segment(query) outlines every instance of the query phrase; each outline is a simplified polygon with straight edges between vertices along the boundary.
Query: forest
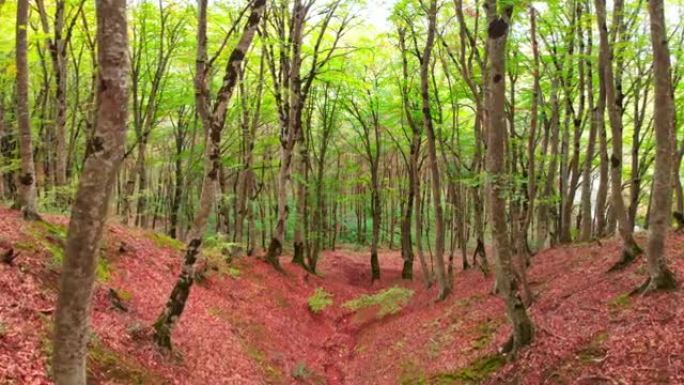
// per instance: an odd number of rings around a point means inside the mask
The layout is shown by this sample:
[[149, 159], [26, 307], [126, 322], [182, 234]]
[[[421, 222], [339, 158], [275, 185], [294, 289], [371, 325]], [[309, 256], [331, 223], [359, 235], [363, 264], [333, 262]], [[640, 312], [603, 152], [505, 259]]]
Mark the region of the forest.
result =
[[94, 0], [0, 0], [0, 384], [510, 384], [684, 384], [684, 293], [678, 289], [684, 276], [684, 190], [681, 173], [684, 150], [684, 2], [677, 0]]

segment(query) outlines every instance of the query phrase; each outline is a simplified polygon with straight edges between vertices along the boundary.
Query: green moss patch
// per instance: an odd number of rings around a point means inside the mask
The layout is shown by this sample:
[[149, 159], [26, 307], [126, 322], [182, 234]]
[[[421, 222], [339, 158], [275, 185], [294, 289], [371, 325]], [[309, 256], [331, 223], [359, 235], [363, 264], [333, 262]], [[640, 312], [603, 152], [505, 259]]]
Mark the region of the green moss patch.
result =
[[632, 302], [629, 294], [621, 294], [611, 299], [608, 303], [609, 309], [612, 314], [616, 314], [621, 312], [631, 307]]
[[606, 349], [603, 346], [604, 343], [609, 337], [607, 333], [600, 333], [593, 338], [588, 344], [579, 349], [576, 353], [577, 358], [584, 363], [600, 362], [604, 359], [607, 353]]
[[430, 384], [477, 384], [485, 380], [492, 374], [499, 370], [506, 362], [505, 358], [500, 355], [492, 355], [483, 357], [475, 361], [470, 365], [453, 372], [434, 375], [431, 378]]
[[472, 348], [476, 350], [480, 350], [488, 346], [492, 339], [500, 323], [492, 319], [482, 323], [477, 326], [477, 330], [478, 336], [471, 344]]
[[158, 247], [171, 249], [179, 251], [183, 249], [185, 245], [180, 241], [172, 238], [164, 234], [157, 232], [149, 232], [145, 234], [147, 234], [148, 238], [152, 240]]
[[[17, 243], [17, 249], [34, 252], [42, 250], [49, 254], [52, 258], [50, 262], [50, 267], [54, 270], [59, 271], [64, 263], [65, 255], [65, 245], [67, 237], [67, 229], [65, 225], [51, 223], [46, 221], [36, 221], [29, 224], [25, 229], [25, 234], [32, 239], [32, 242]], [[99, 256], [96, 268], [96, 276], [98, 281], [103, 282], [107, 282], [111, 277], [111, 270], [108, 262], [103, 256]]]
[[129, 357], [118, 353], [105, 346], [94, 338], [89, 347], [88, 357], [89, 377], [114, 380], [124, 383], [134, 385], [164, 385], [171, 383], [162, 377], [148, 370], [140, 364]]

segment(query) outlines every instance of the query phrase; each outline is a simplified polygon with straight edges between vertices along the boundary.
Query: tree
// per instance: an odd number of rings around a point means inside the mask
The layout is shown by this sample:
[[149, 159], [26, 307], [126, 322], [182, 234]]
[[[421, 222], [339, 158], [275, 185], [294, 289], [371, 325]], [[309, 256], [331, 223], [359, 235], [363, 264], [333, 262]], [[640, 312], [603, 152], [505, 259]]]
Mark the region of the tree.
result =
[[56, 385], [86, 385], [86, 355], [89, 336], [88, 329], [90, 305], [101, 238], [106, 223], [109, 204], [116, 176], [122, 162], [127, 124], [129, 75], [126, 0], [112, 0], [97, 2], [98, 83], [97, 96], [97, 122], [94, 134], [88, 141], [86, 158], [70, 219], [65, 250], [65, 258], [56, 311], [53, 370]]
[[372, 281], [379, 280], [381, 275], [378, 254], [380, 238], [380, 229], [382, 217], [382, 210], [380, 190], [380, 166], [382, 151], [382, 130], [380, 118], [379, 78], [381, 70], [367, 68], [367, 72], [371, 75], [365, 83], [371, 86], [359, 92], [360, 97], [355, 96], [355, 91], [351, 89], [345, 108], [354, 121], [353, 125], [362, 143], [362, 153], [369, 165], [370, 173], [372, 232], [370, 254], [371, 276]]
[[197, 57], [195, 79], [196, 107], [207, 138], [204, 157], [204, 170], [199, 208], [196, 213], [188, 238], [182, 269], [178, 279], [163, 310], [154, 324], [155, 333], [154, 340], [163, 349], [171, 350], [171, 332], [182, 314], [194, 280], [194, 265], [198, 258], [207, 221], [215, 202], [220, 160], [222, 131], [225, 124], [227, 109], [238, 81], [241, 65], [246, 56], [266, 7], [266, 0], [250, 1], [250, 13], [241, 36], [231, 53], [227, 62], [222, 84], [216, 95], [215, 101], [211, 105], [208, 78], [211, 68], [211, 62], [207, 60], [207, 0], [200, 0], [199, 5]]
[[40, 219], [37, 210], [36, 176], [33, 155], [33, 147], [31, 133], [31, 120], [29, 108], [29, 71], [27, 55], [28, 44], [27, 39], [29, 16], [29, 0], [18, 0], [17, 7], [16, 30], [16, 101], [17, 119], [19, 130], [20, 144], [21, 174], [19, 178], [19, 192], [17, 198], [18, 205], [22, 212], [25, 219], [33, 220]]
[[447, 279], [443, 255], [445, 246], [444, 233], [444, 224], [440, 175], [437, 156], [435, 133], [431, 111], [429, 85], [429, 71], [436, 32], [437, 0], [431, 0], [427, 11], [428, 23], [427, 37], [421, 61], [421, 92], [423, 119], [423, 123], [427, 137], [429, 165], [431, 172], [432, 189], [435, 213], [435, 250], [434, 254], [435, 264], [435, 271], [439, 288], [438, 300], [444, 300], [451, 290], [451, 284]]
[[643, 287], [643, 291], [652, 291], [676, 288], [676, 282], [673, 272], [668, 268], [664, 250], [665, 242], [671, 221], [673, 183], [672, 178], [672, 171], [674, 148], [674, 122], [675, 118], [673, 100], [670, 55], [666, 30], [665, 26], [664, 5], [662, 0], [649, 0], [648, 5], [652, 45], [654, 58], [654, 84], [655, 90], [654, 109], [656, 152], [655, 169], [651, 209], [649, 217], [649, 236], [646, 250], [649, 273], [649, 278]]
[[[623, 242], [621, 257], [611, 270], [619, 269], [631, 264], [642, 251], [634, 239], [632, 230], [629, 226], [628, 219], [622, 195], [622, 149], [623, 127], [616, 94], [615, 78], [613, 68], [613, 51], [609, 45], [607, 24], [606, 19], [605, 0], [595, 0], [596, 13], [600, 39], [600, 52], [599, 73], [606, 90], [606, 101], [611, 129], [613, 152], [610, 159], [610, 164], [612, 208], [613, 212], [616, 217], [619, 228], [619, 232]], [[618, 21], [614, 21], [614, 28], [618, 28], [620, 24], [620, 18], [622, 14], [622, 1], [615, 1], [615, 13]]]
[[506, 220], [506, 202], [504, 196], [509, 177], [505, 173], [504, 161], [505, 153], [506, 124], [504, 111], [505, 103], [506, 45], [509, 30], [509, 25], [513, 10], [511, 4], [499, 8], [496, 0], [487, 0], [485, 4], [488, 26], [487, 54], [489, 58], [488, 85], [486, 104], [488, 128], [487, 169], [489, 182], [488, 190], [492, 228], [492, 237], [494, 241], [497, 285], [506, 303], [508, 316], [513, 328], [512, 336], [503, 351], [514, 353], [520, 348], [530, 343], [533, 336], [533, 325], [527, 314], [525, 307], [517, 291], [517, 285], [512, 264], [510, 241]]
[[[312, 19], [309, 15], [317, 0], [295, 0], [290, 12], [288, 2], [283, 2], [272, 10], [267, 19], [276, 34], [276, 41], [267, 45], [268, 64], [271, 72], [281, 131], [280, 165], [277, 182], [277, 199], [278, 209], [277, 220], [265, 259], [278, 270], [282, 270], [278, 257], [282, 254], [285, 235], [285, 223], [288, 215], [287, 198], [287, 188], [290, 177], [295, 146], [299, 144], [299, 171], [305, 170], [301, 162], [307, 162], [307, 157], [302, 122], [303, 112], [313, 84], [323, 69], [337, 53], [341, 39], [354, 17], [348, 13], [341, 16], [338, 25], [333, 25], [334, 19], [338, 16], [342, 0], [334, 0], [321, 11], [321, 17], [311, 30], [315, 31], [308, 68], [304, 67], [304, 56], [302, 52], [304, 47], [307, 23]], [[297, 198], [299, 211], [296, 223], [293, 262], [305, 267], [304, 250], [303, 208], [305, 208], [306, 186], [301, 183], [298, 186]], [[334, 30], [334, 35], [329, 45], [324, 44], [329, 30]], [[268, 37], [269, 29], [263, 28], [267, 43], [272, 42]], [[275, 49], [276, 43], [281, 48]]]

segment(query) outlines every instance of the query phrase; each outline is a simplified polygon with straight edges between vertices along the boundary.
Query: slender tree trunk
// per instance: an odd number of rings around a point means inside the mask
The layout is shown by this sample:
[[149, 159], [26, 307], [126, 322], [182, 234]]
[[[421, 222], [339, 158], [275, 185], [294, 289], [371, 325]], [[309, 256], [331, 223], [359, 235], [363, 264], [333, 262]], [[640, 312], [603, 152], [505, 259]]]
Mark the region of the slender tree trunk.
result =
[[592, 212], [592, 187], [593, 183], [592, 174], [592, 168], [595, 152], [597, 131], [599, 123], [596, 117], [597, 113], [595, 110], [592, 63], [589, 58], [591, 58], [593, 49], [592, 40], [592, 30], [590, 27], [587, 34], [588, 38], [588, 42], [585, 54], [587, 58], [587, 82], [588, 106], [591, 116], [589, 137], [587, 147], [587, 151], [583, 165], [582, 176], [583, 181], [581, 195], [581, 216], [580, 235], [579, 240], [582, 242], [588, 242], [592, 237], [592, 227], [593, 223]]
[[307, 182], [306, 178], [308, 161], [308, 150], [304, 132], [300, 126], [296, 148], [297, 150], [297, 166], [296, 197], [296, 222], [294, 235], [293, 254], [292, 262], [301, 266], [307, 268], [305, 261], [306, 231], [306, 225], [305, 227], [307, 212]]
[[207, 40], [207, 0], [200, 0], [199, 7], [197, 56], [195, 80], [195, 92], [196, 104], [203, 127], [206, 133], [207, 143], [205, 147], [203, 179], [199, 205], [189, 234], [181, 273], [162, 312], [154, 324], [154, 340], [163, 349], [171, 349], [171, 332], [182, 314], [194, 280], [194, 266], [199, 254], [208, 218], [215, 203], [220, 164], [221, 136], [225, 122], [227, 109], [239, 77], [240, 68], [249, 49], [266, 6], [266, 0], [257, 0], [250, 3], [251, 12], [240, 39], [229, 57], [222, 85], [217, 94], [213, 107], [210, 106], [208, 81]]
[[606, 89], [606, 97], [612, 134], [613, 153], [610, 160], [612, 209], [617, 221], [620, 235], [623, 241], [623, 247], [620, 259], [610, 270], [622, 269], [632, 263], [642, 251], [634, 240], [632, 231], [629, 227], [627, 214], [622, 196], [622, 124], [620, 112], [616, 103], [615, 79], [613, 75], [612, 60], [612, 55], [608, 40], [608, 33], [606, 19], [605, 0], [595, 0], [596, 12], [600, 38], [600, 74], [604, 81]]
[[672, 196], [672, 161], [674, 152], [675, 138], [674, 124], [675, 116], [672, 92], [670, 55], [665, 24], [664, 7], [663, 0], [650, 0], [648, 4], [650, 20], [651, 38], [654, 56], [654, 72], [655, 88], [654, 109], [656, 150], [655, 171], [653, 185], [652, 203], [649, 220], [649, 237], [647, 245], [647, 257], [649, 273], [649, 277], [645, 291], [651, 291], [676, 288], [677, 283], [674, 275], [667, 265], [667, 261], [664, 251], [665, 242], [671, 222]]
[[[554, 75], [551, 88], [551, 105], [552, 113], [550, 127], [550, 160], [548, 169], [542, 194], [542, 198], [547, 199], [551, 198], [554, 192], [554, 185], [556, 182], [556, 177], [558, 170], [559, 156], [558, 152], [559, 148], [559, 119], [560, 109], [558, 97], [558, 77]], [[551, 204], [544, 202], [539, 204], [537, 230], [537, 249], [540, 250], [544, 248], [551, 232], [549, 217]]]
[[428, 36], [422, 58], [421, 67], [421, 89], [423, 116], [423, 121], [428, 141], [428, 154], [429, 166], [431, 171], [432, 191], [434, 204], [435, 218], [435, 250], [434, 254], [435, 264], [435, 271], [439, 289], [438, 300], [442, 300], [447, 297], [451, 289], [451, 284], [447, 279], [444, 258], [444, 249], [445, 245], [444, 236], [444, 226], [443, 209], [441, 193], [440, 175], [436, 151], [436, 142], [434, 129], [431, 112], [429, 88], [429, 73], [432, 51], [434, 43], [436, 28], [437, 0], [431, 0], [428, 12]]
[[33, 157], [33, 148], [31, 134], [31, 124], [29, 106], [29, 72], [27, 54], [28, 43], [27, 38], [29, 15], [29, 0], [18, 0], [17, 7], [16, 30], [16, 100], [17, 122], [19, 130], [21, 169], [21, 174], [19, 178], [19, 187], [18, 202], [25, 219], [33, 220], [40, 219], [37, 210], [37, 199], [35, 169]]
[[493, 239], [496, 252], [496, 266], [498, 287], [506, 303], [508, 315], [513, 327], [512, 337], [504, 350], [514, 353], [520, 348], [530, 343], [533, 336], [533, 325], [527, 314], [525, 307], [517, 291], [512, 263], [510, 242], [506, 220], [506, 201], [502, 194], [505, 192], [508, 178], [504, 166], [506, 128], [505, 113], [505, 101], [506, 43], [512, 11], [512, 5], [498, 11], [496, 0], [487, 0], [485, 6], [487, 11], [488, 31], [487, 51], [489, 60], [489, 85], [487, 94], [488, 130], [487, 165], [490, 181], [488, 186]]
[[72, 211], [65, 250], [65, 258], [56, 312], [53, 369], [56, 385], [86, 385], [86, 359], [90, 302], [93, 288], [100, 242], [105, 224], [113, 186], [123, 158], [127, 124], [128, 79], [129, 73], [126, 4], [126, 0], [110, 0], [97, 2], [97, 27], [99, 82], [97, 97], [97, 123], [94, 135], [87, 145], [86, 159]]
[[[379, 155], [372, 166], [371, 174], [371, 201], [372, 223], [371, 252], [371, 266], [372, 280], [375, 281], [380, 279], [380, 268], [378, 254], [381, 220], [381, 205], [378, 169]], [[380, 128], [376, 126], [375, 130], [378, 132]], [[379, 149], [379, 140], [376, 143]]]
[[[533, 6], [529, 5], [529, 10], [531, 30], [531, 36], [533, 55], [533, 88], [531, 112], [531, 120], [528, 134], [527, 153], [528, 160], [527, 179], [527, 194], [525, 214], [523, 216], [523, 222], [521, 226], [521, 236], [524, 236], [525, 247], [527, 250], [528, 233], [534, 211], [534, 203], [537, 191], [536, 158], [536, 142], [539, 117], [539, 101], [541, 92], [540, 81], [540, 62], [539, 47], [537, 37], [537, 21], [536, 17], [537, 13]], [[529, 258], [529, 254], [526, 249], [526, 263]]]
[[596, 222], [594, 234], [597, 238], [601, 238], [607, 234], [607, 214], [606, 210], [609, 180], [609, 168], [608, 145], [607, 135], [605, 122], [606, 94], [605, 82], [603, 76], [599, 76], [598, 83], [599, 85], [599, 97], [595, 108], [592, 113], [592, 120], [596, 127], [599, 140], [599, 156], [600, 160], [599, 169], [599, 181], [596, 199], [596, 204], [594, 217], [596, 218]]

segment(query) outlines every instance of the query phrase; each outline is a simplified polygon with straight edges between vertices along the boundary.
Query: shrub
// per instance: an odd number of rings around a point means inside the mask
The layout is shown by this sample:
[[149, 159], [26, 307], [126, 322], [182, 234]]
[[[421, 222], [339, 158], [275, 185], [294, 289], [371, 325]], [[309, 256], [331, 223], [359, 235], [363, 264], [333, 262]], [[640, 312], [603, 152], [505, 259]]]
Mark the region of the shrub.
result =
[[399, 312], [403, 307], [407, 305], [414, 292], [413, 290], [408, 289], [395, 286], [371, 295], [363, 295], [356, 299], [344, 303], [343, 306], [354, 311], [364, 308], [375, 306], [379, 306], [379, 315], [382, 316]]
[[309, 297], [308, 302], [308, 306], [311, 312], [317, 314], [322, 312], [322, 311], [333, 303], [332, 294], [328, 293], [324, 289], [319, 287], [315, 290], [314, 294]]

